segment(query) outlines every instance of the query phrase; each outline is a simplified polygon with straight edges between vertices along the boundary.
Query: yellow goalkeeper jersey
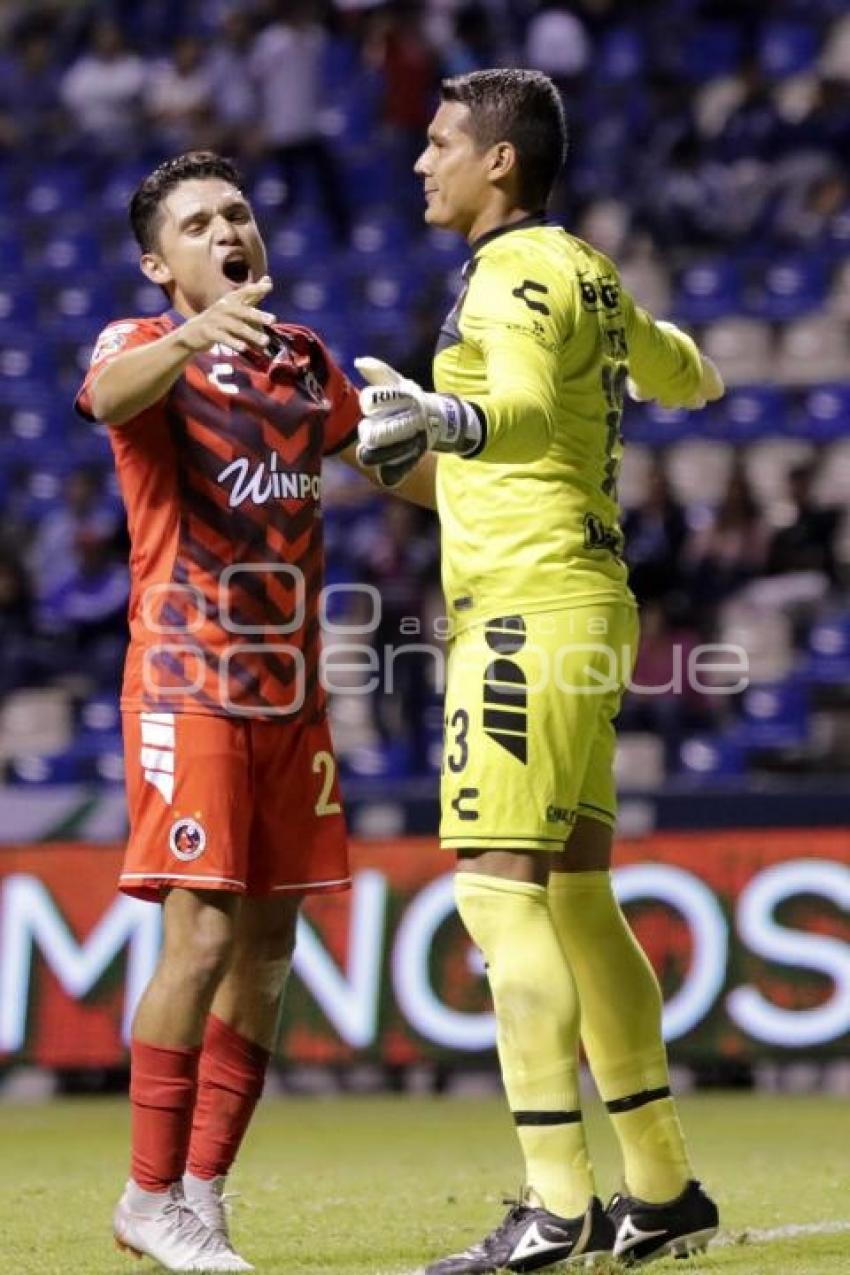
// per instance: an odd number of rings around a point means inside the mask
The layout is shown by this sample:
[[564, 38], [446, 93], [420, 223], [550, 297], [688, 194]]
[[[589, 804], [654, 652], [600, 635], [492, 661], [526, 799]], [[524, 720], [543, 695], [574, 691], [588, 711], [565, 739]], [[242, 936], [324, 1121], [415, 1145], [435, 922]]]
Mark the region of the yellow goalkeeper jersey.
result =
[[615, 267], [605, 256], [539, 215], [497, 229], [474, 243], [460, 295], [442, 327], [434, 363], [434, 388], [476, 404], [486, 423], [484, 443], [474, 458], [440, 455], [437, 468], [437, 496], [442, 529], [443, 584], [449, 614], [457, 630], [498, 615], [557, 609], [608, 599], [629, 598], [616, 487], [622, 448], [620, 428], [627, 374], [632, 374], [644, 393], [663, 402], [676, 403], [693, 395], [700, 382], [700, 361], [695, 344], [683, 334], [656, 324], [623, 290]]

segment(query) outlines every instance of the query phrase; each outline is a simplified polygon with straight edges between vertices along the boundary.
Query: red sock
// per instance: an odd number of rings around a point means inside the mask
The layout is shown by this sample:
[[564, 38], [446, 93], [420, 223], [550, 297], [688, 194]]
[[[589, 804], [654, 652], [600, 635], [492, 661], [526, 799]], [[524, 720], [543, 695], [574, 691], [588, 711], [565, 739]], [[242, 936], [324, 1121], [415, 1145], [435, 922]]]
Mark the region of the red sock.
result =
[[132, 1039], [131, 1044], [131, 1174], [134, 1181], [147, 1191], [164, 1191], [184, 1174], [195, 1097], [199, 1054], [199, 1048], [163, 1048]]
[[200, 1178], [209, 1179], [226, 1174], [232, 1166], [262, 1091], [270, 1056], [269, 1051], [242, 1036], [221, 1020], [211, 1015], [207, 1021], [198, 1074], [198, 1086], [188, 1156], [188, 1171]]

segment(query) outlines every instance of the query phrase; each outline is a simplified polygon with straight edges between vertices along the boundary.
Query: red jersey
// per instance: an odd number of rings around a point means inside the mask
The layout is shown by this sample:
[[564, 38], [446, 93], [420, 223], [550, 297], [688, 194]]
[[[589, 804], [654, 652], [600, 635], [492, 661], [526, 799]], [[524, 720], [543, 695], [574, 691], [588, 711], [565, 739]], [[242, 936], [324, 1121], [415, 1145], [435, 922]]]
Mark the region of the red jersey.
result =
[[[321, 461], [355, 440], [359, 411], [357, 393], [315, 334], [305, 328], [275, 324], [276, 352], [239, 354], [224, 345], [195, 355], [166, 395], [132, 420], [108, 430], [128, 520], [131, 545], [130, 639], [121, 702], [124, 709], [319, 719], [326, 703], [318, 681], [319, 643], [318, 599], [322, 586]], [[91, 420], [91, 386], [106, 364], [128, 350], [159, 339], [184, 320], [172, 310], [162, 316], [111, 323], [101, 334], [75, 404]]]

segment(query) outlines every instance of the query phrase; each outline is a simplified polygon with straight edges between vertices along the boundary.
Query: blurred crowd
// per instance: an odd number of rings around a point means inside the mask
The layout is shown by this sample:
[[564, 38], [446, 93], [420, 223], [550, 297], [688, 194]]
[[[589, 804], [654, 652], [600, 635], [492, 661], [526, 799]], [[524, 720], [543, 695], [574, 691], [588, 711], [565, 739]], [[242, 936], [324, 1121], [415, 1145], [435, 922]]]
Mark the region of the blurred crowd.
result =
[[[3, 310], [3, 278], [42, 277], [46, 224], [67, 213], [69, 243], [81, 218], [102, 216], [106, 260], [115, 239], [115, 284], [121, 304], [132, 248], [114, 197], [160, 158], [197, 145], [221, 150], [241, 162], [269, 242], [292, 317], [314, 322], [343, 361], [350, 352], [344, 321], [386, 271], [392, 302], [373, 322], [370, 353], [390, 355], [427, 385], [433, 339], [455, 283], [463, 247], [425, 239], [413, 167], [442, 77], [492, 65], [531, 65], [550, 73], [563, 93], [571, 134], [569, 159], [552, 210], [566, 225], [616, 257], [639, 301], [690, 322], [738, 321], [726, 334], [729, 359], [746, 358], [736, 380], [744, 386], [772, 379], [771, 342], [782, 341], [784, 320], [810, 322], [809, 346], [783, 380], [790, 387], [850, 379], [846, 364], [850, 233], [850, 18], [844, 0], [429, 0], [325, 0], [168, 0], [32, 3], [10, 1], [0, 8], [0, 228], [33, 214], [36, 231], [20, 240], [26, 259], [0, 262], [0, 322], [16, 318]], [[769, 610], [784, 638], [785, 661], [768, 651], [764, 677], [780, 681], [805, 655], [817, 618], [847, 612], [847, 531], [815, 444], [790, 452], [773, 488], [754, 480], [754, 454], [726, 435], [721, 480], [703, 493], [657, 438], [636, 443], [641, 472], [626, 499], [627, 552], [646, 627], [636, 680], [661, 684], [674, 647], [686, 652]], [[6, 397], [0, 365], [3, 518], [0, 527], [0, 697], [23, 685], [62, 684], [74, 695], [115, 691], [125, 635], [127, 537], [105, 454], [83, 448], [77, 466], [43, 464], [18, 443], [29, 427], [20, 385]], [[342, 473], [328, 480], [326, 524], [330, 582], [374, 582], [385, 602], [374, 641], [381, 660], [414, 618], [423, 641], [440, 610], [436, 532], [431, 516], [383, 501]], [[368, 723], [359, 707], [338, 696], [338, 732], [397, 756], [400, 774], [433, 766], [439, 727], [439, 687], [431, 669], [401, 661], [392, 693], [372, 697]], [[667, 771], [679, 768], [683, 740], [729, 727], [730, 703], [688, 692], [630, 696], [622, 714], [625, 729], [661, 735]], [[60, 370], [69, 324], [50, 332], [60, 365], [57, 384], [67, 394], [103, 314], [80, 308], [69, 368]], [[42, 213], [33, 192], [42, 169], [79, 202]], [[765, 302], [746, 290], [776, 254], [787, 267]], [[696, 258], [722, 263], [683, 291], [677, 285]], [[98, 266], [82, 261], [80, 279]]]
[[572, 130], [570, 157], [557, 208], [574, 226], [593, 210], [615, 241], [642, 229], [659, 244], [738, 244], [748, 236], [771, 234], [786, 243], [807, 243], [850, 196], [846, 159], [850, 145], [850, 17], [842, 0], [576, 0], [564, 3], [541, 0], [396, 0], [392, 3], [316, 0], [148, 0], [144, 3], [12, 3], [1, 13], [0, 146], [7, 153], [25, 150], [45, 158], [69, 155], [90, 166], [139, 155], [152, 159], [199, 144], [234, 153], [248, 168], [266, 158], [278, 163], [294, 197], [305, 171], [312, 169], [334, 228], [344, 237], [350, 213], [336, 153], [350, 140], [334, 108], [350, 87], [364, 99], [377, 94], [379, 137], [402, 162], [415, 157], [441, 77], [495, 64], [529, 64], [550, 73], [564, 92]]

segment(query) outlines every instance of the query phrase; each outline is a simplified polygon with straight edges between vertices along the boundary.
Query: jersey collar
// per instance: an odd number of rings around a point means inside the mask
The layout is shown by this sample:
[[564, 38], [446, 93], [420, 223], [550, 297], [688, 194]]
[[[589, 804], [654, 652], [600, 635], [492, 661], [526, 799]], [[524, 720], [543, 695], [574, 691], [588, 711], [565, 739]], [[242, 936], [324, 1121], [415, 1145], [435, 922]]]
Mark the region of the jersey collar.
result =
[[495, 239], [511, 232], [528, 229], [534, 227], [556, 224], [548, 216], [545, 211], [540, 211], [513, 222], [499, 226], [472, 241], [470, 247], [473, 255], [478, 253], [483, 247]]

